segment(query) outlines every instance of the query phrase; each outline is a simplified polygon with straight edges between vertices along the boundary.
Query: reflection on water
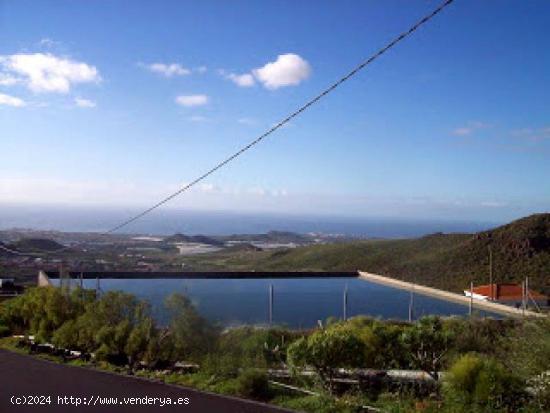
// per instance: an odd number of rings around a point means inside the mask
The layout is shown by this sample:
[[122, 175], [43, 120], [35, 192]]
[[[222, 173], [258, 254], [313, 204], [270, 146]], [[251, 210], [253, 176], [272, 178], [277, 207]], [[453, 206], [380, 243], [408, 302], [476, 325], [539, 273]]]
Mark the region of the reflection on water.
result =
[[[273, 315], [273, 323], [296, 328], [305, 328], [315, 326], [318, 320], [324, 320], [329, 317], [343, 318], [344, 292], [347, 284], [348, 295], [347, 308], [347, 316], [365, 315], [387, 319], [408, 319], [410, 292], [368, 282], [357, 278], [295, 278], [279, 279], [102, 279], [100, 283], [102, 291], [121, 290], [135, 295], [150, 302], [155, 317], [162, 322], [167, 321], [162, 302], [169, 294], [176, 292], [181, 293], [191, 298], [201, 314], [211, 320], [226, 326], [245, 324], [266, 325], [269, 315], [269, 286], [273, 285], [274, 292]], [[469, 312], [466, 306], [416, 294], [414, 298], [414, 314], [415, 318], [430, 314], [445, 315], [465, 315]], [[85, 287], [95, 288], [96, 280], [84, 280]]]

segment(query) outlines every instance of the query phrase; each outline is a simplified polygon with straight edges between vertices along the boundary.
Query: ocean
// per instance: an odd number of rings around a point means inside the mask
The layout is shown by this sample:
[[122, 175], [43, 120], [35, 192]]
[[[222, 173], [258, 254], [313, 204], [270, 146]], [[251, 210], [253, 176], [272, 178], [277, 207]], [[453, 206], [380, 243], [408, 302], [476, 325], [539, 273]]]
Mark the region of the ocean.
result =
[[[335, 234], [358, 237], [379, 238], [410, 238], [438, 232], [476, 232], [497, 226], [501, 223], [440, 220], [420, 220], [400, 218], [367, 217], [363, 218], [351, 217], [293, 215], [281, 214], [256, 214], [248, 213], [191, 211], [165, 209], [156, 211], [124, 228], [121, 232], [133, 234], [169, 235], [175, 233], [217, 235], [264, 233], [272, 230], [302, 233], [312, 233]], [[71, 232], [99, 232], [107, 230], [139, 211], [134, 209], [124, 209], [54, 207], [50, 206], [20, 206], [0, 206], [0, 229], [22, 228], [44, 230], [55, 230]]]

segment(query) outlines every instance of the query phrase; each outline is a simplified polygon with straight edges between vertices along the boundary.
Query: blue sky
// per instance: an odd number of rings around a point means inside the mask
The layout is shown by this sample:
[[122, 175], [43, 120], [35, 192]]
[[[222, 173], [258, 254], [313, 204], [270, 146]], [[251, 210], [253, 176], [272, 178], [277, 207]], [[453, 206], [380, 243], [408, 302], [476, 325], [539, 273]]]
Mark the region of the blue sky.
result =
[[[150, 205], [205, 171], [279, 120], [438, 5], [436, 1], [233, 1], [182, 2], [178, 1], [4, 1], [0, 2], [0, 203], [83, 205], [138, 207]], [[196, 189], [170, 204], [168, 208], [255, 211], [371, 217], [440, 218], [500, 221], [550, 209], [550, 57], [547, 45], [550, 34], [550, 4], [546, 1], [498, 1], [457, 0], [447, 10], [313, 108]]]

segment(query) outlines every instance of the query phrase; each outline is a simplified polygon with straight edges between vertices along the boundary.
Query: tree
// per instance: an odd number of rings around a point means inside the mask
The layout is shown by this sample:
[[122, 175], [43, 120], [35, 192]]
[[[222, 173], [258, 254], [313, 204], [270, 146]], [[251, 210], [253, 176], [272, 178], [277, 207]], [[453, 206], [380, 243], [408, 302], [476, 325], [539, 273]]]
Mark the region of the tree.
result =
[[438, 381], [439, 374], [453, 338], [453, 334], [449, 330], [445, 329], [439, 317], [433, 316], [429, 316], [421, 319], [402, 333], [401, 340], [409, 354], [412, 367], [422, 370], [429, 374], [434, 380]]
[[67, 321], [76, 317], [80, 311], [78, 307], [67, 289], [51, 287], [31, 288], [22, 295], [8, 301], [2, 305], [2, 317], [12, 332], [28, 333], [36, 335], [38, 340], [47, 341], [51, 339], [54, 332], [59, 328]]
[[218, 331], [205, 319], [199, 315], [192, 304], [190, 299], [180, 294], [172, 294], [166, 299], [165, 304], [170, 314], [171, 319], [169, 328], [174, 348], [174, 356], [180, 359], [192, 358], [196, 356], [204, 354], [215, 348], [218, 335]]
[[360, 367], [364, 361], [365, 349], [365, 345], [352, 331], [344, 325], [338, 325], [330, 328], [318, 330], [306, 338], [301, 338], [289, 346], [288, 351], [287, 359], [292, 368], [298, 368], [310, 366], [314, 369], [324, 387], [329, 393], [333, 393], [333, 380], [338, 368], [353, 367]]
[[150, 362], [157, 357], [153, 352], [154, 348], [148, 345], [156, 339], [158, 333], [153, 320], [151, 317], [145, 317], [136, 324], [132, 329], [129, 335], [124, 348], [129, 362], [130, 368], [133, 369], [136, 362], [145, 358], [147, 359], [146, 362]]

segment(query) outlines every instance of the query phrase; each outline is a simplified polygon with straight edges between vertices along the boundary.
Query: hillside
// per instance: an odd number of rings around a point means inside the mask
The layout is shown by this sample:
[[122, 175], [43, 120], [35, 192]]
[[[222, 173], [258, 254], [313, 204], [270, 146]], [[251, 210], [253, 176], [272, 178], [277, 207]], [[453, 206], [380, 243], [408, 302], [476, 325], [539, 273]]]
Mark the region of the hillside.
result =
[[64, 248], [64, 246], [55, 241], [47, 239], [37, 238], [24, 238], [9, 245], [9, 248], [16, 250], [20, 252], [34, 252], [55, 251]]
[[178, 233], [164, 239], [164, 242], [173, 243], [180, 243], [184, 242], [191, 243], [199, 243], [211, 245], [216, 246], [223, 246], [224, 242], [218, 240], [213, 238], [201, 235], [190, 236]]
[[308, 244], [313, 240], [309, 236], [292, 232], [284, 231], [270, 231], [264, 234], [235, 234], [224, 238], [228, 240], [254, 242], [279, 243], [283, 244], [287, 243], [304, 244]]
[[477, 284], [488, 283], [488, 253], [490, 244], [493, 251], [494, 282], [519, 281], [528, 275], [532, 287], [550, 293], [550, 214], [536, 214], [494, 229], [476, 234], [435, 234], [416, 239], [363, 241], [338, 244], [315, 245], [285, 250], [241, 253], [233, 257], [223, 252], [195, 258], [190, 265], [198, 269], [219, 269], [222, 265], [227, 268], [265, 270], [364, 270], [454, 291], [461, 291], [469, 285], [471, 279]]

